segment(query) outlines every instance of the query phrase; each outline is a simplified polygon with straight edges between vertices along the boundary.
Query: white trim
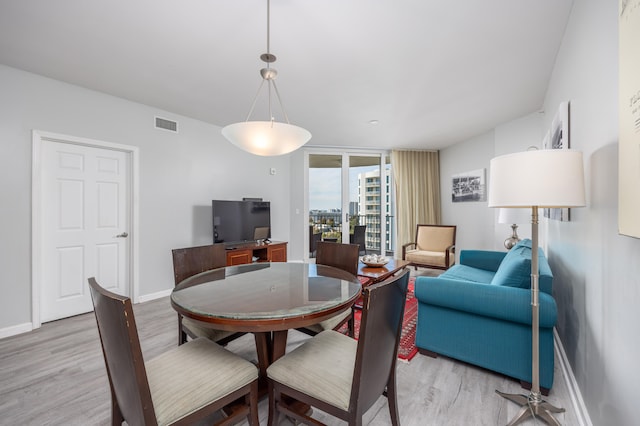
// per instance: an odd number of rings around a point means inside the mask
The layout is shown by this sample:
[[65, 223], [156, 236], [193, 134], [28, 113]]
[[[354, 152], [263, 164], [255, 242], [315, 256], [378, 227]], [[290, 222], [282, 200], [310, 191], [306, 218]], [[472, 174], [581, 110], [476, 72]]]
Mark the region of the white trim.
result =
[[554, 327], [554, 338], [556, 351], [565, 382], [572, 405], [578, 421], [578, 425], [583, 426], [593, 426], [581, 393], [565, 351], [556, 329]]
[[121, 151], [129, 154], [131, 171], [131, 185], [130, 192], [131, 196], [129, 213], [131, 221], [129, 271], [130, 284], [129, 293], [134, 303], [138, 303], [139, 293], [139, 192], [139, 148], [135, 146], [114, 143], [79, 137], [65, 135], [36, 130], [32, 130], [32, 137], [32, 263], [31, 267], [32, 273], [31, 293], [32, 297], [32, 330], [41, 327], [40, 308], [40, 298], [42, 250], [42, 230], [40, 222], [41, 216], [42, 180], [42, 145], [46, 142], [58, 142]]
[[32, 323], [24, 323], [0, 329], [0, 339], [32, 331], [33, 330]]
[[303, 209], [302, 213], [304, 218], [302, 221], [304, 225], [303, 231], [302, 233], [304, 237], [303, 254], [303, 262], [310, 262], [309, 249], [310, 245], [309, 236], [308, 226], [309, 226], [308, 220], [309, 216], [309, 152], [307, 149], [303, 154], [303, 188], [304, 193], [303, 200]]
[[137, 303], [142, 303], [147, 302], [158, 299], [170, 296], [172, 292], [173, 289], [167, 289], [169, 290], [165, 290], [158, 292], [150, 294], [139, 296], [139, 299]]

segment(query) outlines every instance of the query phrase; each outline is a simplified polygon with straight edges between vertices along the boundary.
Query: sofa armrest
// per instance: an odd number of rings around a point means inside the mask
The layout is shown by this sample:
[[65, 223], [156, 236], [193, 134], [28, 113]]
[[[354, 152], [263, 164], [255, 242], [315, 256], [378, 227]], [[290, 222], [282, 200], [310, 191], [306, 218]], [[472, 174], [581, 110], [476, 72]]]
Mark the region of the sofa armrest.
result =
[[460, 264], [489, 271], [496, 272], [507, 253], [506, 252], [479, 250], [462, 250], [460, 254]]
[[[525, 289], [472, 282], [438, 277], [417, 277], [415, 283], [415, 295], [419, 302], [497, 319], [531, 325], [531, 290]], [[554, 298], [548, 294], [540, 292], [539, 297], [540, 314], [539, 319], [540, 327], [552, 327], [556, 324], [557, 316], [557, 308]]]

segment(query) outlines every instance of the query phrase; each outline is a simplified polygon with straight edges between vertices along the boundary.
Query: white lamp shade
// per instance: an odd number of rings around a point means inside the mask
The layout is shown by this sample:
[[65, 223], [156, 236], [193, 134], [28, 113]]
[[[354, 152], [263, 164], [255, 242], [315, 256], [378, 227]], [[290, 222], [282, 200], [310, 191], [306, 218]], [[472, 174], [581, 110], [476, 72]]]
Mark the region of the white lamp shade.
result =
[[287, 154], [299, 148], [310, 140], [311, 136], [310, 132], [300, 127], [285, 123], [266, 121], [246, 121], [228, 125], [222, 129], [222, 133], [225, 138], [238, 147], [246, 151], [257, 155], [266, 156], [274, 156]]
[[518, 224], [529, 223], [531, 220], [531, 209], [507, 208], [499, 208], [498, 223], [505, 224]]
[[488, 207], [530, 207], [534, 206], [550, 208], [577, 207], [585, 206], [584, 170], [582, 151], [550, 149], [546, 150], [527, 151], [500, 156], [492, 159], [490, 163], [490, 175]]

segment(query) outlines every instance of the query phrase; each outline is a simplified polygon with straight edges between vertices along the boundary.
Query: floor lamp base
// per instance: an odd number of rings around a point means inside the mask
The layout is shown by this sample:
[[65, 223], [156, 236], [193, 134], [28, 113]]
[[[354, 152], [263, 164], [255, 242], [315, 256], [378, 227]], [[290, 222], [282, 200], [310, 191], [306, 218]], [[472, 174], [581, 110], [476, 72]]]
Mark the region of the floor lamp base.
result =
[[530, 417], [537, 417], [543, 420], [550, 425], [560, 425], [559, 421], [553, 417], [551, 413], [560, 413], [565, 412], [565, 409], [556, 407], [547, 402], [542, 399], [540, 394], [531, 393], [527, 396], [519, 394], [508, 394], [496, 390], [496, 393], [505, 398], [521, 406], [521, 408], [517, 415], [509, 422], [507, 426], [512, 426], [516, 425]]

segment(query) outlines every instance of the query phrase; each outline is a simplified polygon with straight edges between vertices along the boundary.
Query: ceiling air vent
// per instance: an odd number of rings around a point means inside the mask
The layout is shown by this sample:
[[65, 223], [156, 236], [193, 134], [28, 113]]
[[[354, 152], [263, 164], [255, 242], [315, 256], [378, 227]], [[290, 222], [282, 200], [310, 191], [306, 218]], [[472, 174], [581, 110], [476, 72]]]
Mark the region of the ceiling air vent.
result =
[[178, 123], [175, 121], [170, 120], [155, 116], [155, 127], [158, 129], [169, 131], [177, 133], [178, 131]]

